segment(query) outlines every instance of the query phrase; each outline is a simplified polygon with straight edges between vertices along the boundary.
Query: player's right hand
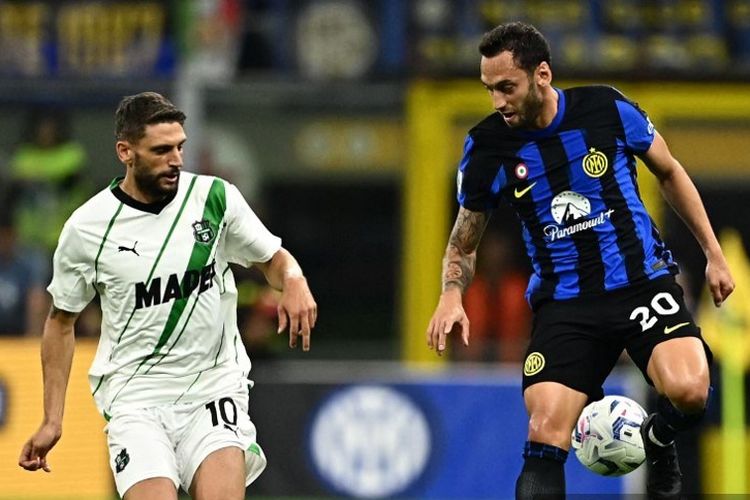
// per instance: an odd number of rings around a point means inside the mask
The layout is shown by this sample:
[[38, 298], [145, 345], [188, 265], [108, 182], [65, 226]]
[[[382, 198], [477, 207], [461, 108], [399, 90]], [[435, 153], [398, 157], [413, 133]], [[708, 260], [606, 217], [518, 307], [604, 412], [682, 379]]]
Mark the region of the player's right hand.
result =
[[439, 303], [431, 319], [426, 334], [427, 344], [430, 349], [435, 349], [437, 354], [441, 355], [446, 348], [447, 342], [447, 336], [451, 333], [460, 333], [463, 342], [465, 346], [469, 346], [469, 321], [462, 304], [462, 299], [461, 292], [457, 289], [449, 289], [442, 293], [440, 297]]
[[51, 424], [42, 424], [35, 434], [25, 443], [22, 449], [18, 464], [23, 468], [30, 471], [35, 471], [41, 469], [47, 472], [51, 472], [46, 457], [48, 452], [53, 448], [60, 438], [62, 430], [59, 426]]

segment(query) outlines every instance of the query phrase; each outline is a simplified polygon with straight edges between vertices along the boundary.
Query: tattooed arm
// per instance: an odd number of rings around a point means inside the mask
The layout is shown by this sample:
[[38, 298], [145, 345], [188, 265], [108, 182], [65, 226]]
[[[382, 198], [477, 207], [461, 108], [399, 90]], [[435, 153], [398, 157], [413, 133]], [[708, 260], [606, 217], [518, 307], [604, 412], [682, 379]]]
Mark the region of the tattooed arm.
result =
[[462, 304], [462, 296], [474, 277], [476, 258], [476, 251], [489, 219], [489, 213], [468, 211], [461, 206], [451, 233], [443, 262], [442, 291], [438, 305], [427, 329], [427, 343], [430, 349], [435, 349], [440, 356], [445, 349], [447, 335], [452, 332], [460, 332], [464, 344], [468, 346], [469, 338], [469, 322]]
[[459, 211], [450, 236], [443, 263], [442, 291], [446, 292], [451, 288], [458, 288], [461, 293], [465, 292], [474, 276], [476, 260], [476, 250], [489, 219], [488, 214], [483, 212], [473, 212], [461, 207]]
[[74, 348], [74, 324], [79, 314], [60, 310], [53, 305], [45, 323], [41, 351], [44, 389], [44, 416], [43, 421], [36, 433], [25, 443], [19, 458], [19, 465], [28, 470], [34, 471], [40, 469], [50, 472], [46, 457], [47, 453], [58, 441], [62, 432], [62, 425], [65, 397], [72, 361]]

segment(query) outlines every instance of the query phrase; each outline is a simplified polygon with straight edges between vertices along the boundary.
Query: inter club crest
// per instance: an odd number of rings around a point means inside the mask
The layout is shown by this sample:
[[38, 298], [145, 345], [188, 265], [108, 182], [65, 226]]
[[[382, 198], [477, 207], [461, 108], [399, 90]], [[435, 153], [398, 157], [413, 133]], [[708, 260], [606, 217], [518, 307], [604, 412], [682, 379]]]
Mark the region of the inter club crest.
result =
[[209, 222], [205, 219], [194, 222], [192, 225], [194, 232], [194, 236], [196, 241], [200, 243], [207, 244], [213, 241], [215, 233]]
[[589, 153], [583, 158], [582, 165], [585, 173], [589, 176], [595, 178], [601, 177], [606, 171], [608, 167], [608, 159], [606, 155], [592, 147], [589, 149]]

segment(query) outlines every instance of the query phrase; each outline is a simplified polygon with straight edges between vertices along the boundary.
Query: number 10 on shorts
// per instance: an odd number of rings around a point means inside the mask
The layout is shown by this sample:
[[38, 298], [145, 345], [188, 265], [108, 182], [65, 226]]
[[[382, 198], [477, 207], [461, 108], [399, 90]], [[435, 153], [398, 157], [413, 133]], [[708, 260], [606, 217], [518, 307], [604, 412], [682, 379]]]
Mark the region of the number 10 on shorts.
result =
[[236, 405], [232, 398], [228, 397], [224, 397], [217, 401], [213, 401], [205, 405], [206, 409], [208, 409], [211, 415], [212, 425], [217, 426], [220, 424], [219, 419], [219, 415], [225, 426], [237, 426], [237, 410]]

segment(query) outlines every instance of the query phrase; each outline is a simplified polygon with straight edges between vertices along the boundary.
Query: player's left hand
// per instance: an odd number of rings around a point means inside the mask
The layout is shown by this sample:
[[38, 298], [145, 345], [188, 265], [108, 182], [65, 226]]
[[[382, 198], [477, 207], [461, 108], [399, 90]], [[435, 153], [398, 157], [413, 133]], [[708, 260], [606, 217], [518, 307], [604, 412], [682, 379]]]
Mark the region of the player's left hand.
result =
[[719, 253], [717, 256], [708, 258], [705, 274], [706, 276], [706, 282], [712, 295], [713, 300], [716, 307], [720, 307], [723, 302], [733, 291], [735, 287], [735, 283], [723, 254]]
[[308, 286], [306, 279], [302, 276], [286, 277], [277, 310], [279, 325], [277, 335], [289, 327], [289, 348], [295, 348], [297, 344], [297, 337], [302, 336], [302, 351], [309, 351], [311, 331], [314, 327], [317, 319], [317, 305]]

